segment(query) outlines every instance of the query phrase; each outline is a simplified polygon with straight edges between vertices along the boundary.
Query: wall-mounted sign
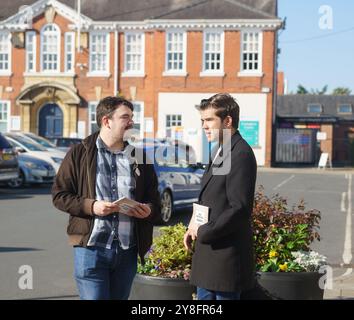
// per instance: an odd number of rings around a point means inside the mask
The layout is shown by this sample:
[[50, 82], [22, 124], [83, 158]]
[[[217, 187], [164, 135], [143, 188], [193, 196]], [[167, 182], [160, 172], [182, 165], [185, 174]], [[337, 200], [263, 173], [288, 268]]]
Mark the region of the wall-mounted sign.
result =
[[327, 133], [325, 132], [317, 132], [317, 140], [326, 140], [327, 138]]
[[240, 121], [240, 123], [239, 130], [242, 136], [247, 142], [251, 147], [258, 147], [259, 145], [259, 122], [257, 121]]

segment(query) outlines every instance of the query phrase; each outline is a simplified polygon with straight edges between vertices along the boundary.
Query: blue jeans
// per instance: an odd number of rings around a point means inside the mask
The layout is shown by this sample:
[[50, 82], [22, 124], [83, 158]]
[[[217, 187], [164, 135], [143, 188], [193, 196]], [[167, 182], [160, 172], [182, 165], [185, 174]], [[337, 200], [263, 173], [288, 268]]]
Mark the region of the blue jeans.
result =
[[137, 268], [137, 247], [135, 246], [127, 250], [123, 250], [119, 245], [118, 241], [113, 241], [111, 249], [96, 247], [86, 247], [88, 248], [78, 247], [74, 247], [74, 275], [81, 300], [108, 300], [112, 299], [121, 300], [127, 300], [129, 296], [133, 280], [136, 274]]
[[240, 298], [241, 292], [227, 292], [213, 291], [198, 287], [197, 288], [197, 296], [198, 300], [240, 300]]

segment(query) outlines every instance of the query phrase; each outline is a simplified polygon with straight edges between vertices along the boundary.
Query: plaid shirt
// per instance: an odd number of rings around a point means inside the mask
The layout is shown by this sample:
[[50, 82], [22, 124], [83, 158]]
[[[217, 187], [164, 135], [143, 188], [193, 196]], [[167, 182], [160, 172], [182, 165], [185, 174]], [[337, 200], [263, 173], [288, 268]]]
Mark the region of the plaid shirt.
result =
[[[95, 143], [98, 149], [97, 162], [96, 185], [96, 200], [102, 200], [112, 202], [124, 196], [134, 200], [135, 184], [135, 180], [132, 174], [128, 157], [126, 154], [126, 149], [122, 151], [114, 152], [109, 151], [99, 135]], [[127, 249], [135, 245], [134, 228], [134, 219], [124, 214], [117, 213], [102, 217], [96, 216], [95, 218], [93, 230], [87, 245], [90, 246], [98, 246], [110, 249], [112, 244], [113, 240], [118, 239], [122, 248]]]

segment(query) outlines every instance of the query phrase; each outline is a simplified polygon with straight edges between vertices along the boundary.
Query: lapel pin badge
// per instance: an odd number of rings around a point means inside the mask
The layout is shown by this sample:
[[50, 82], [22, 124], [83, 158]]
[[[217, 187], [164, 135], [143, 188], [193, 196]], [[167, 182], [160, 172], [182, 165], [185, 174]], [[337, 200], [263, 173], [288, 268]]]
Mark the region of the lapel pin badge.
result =
[[134, 167], [134, 171], [137, 176], [140, 176], [140, 171], [138, 167], [138, 163], [136, 159], [135, 158]]

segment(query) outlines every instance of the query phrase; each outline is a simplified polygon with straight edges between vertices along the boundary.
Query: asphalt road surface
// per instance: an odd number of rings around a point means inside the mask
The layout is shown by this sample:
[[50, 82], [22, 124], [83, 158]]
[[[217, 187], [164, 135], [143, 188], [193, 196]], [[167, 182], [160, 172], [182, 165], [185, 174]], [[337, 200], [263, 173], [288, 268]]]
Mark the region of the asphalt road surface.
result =
[[[49, 186], [29, 187], [17, 190], [0, 187], [0, 299], [77, 299], [77, 292], [72, 275], [73, 271], [73, 255], [72, 248], [68, 245], [65, 231], [68, 217], [65, 213], [61, 213], [52, 206]], [[307, 204], [307, 209], [319, 209], [322, 215], [320, 232], [322, 240], [318, 243], [314, 244], [313, 248], [328, 257], [329, 263], [335, 267], [338, 272], [345, 273], [352, 265], [352, 174], [348, 172], [333, 172], [310, 170], [295, 170], [259, 169], [257, 184], [264, 186], [267, 195], [278, 193], [288, 199], [289, 204], [297, 203], [302, 198]], [[190, 220], [191, 210], [184, 210], [176, 214], [172, 220], [172, 224], [181, 221], [185, 223]], [[33, 282], [27, 281], [32, 272]], [[158, 232], [157, 226], [154, 233]]]

